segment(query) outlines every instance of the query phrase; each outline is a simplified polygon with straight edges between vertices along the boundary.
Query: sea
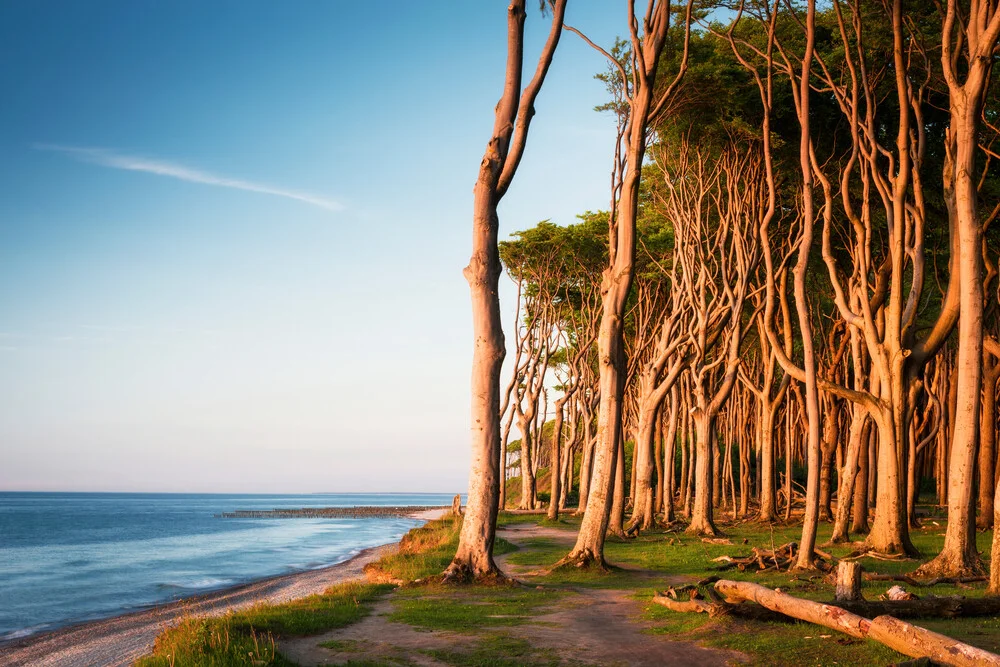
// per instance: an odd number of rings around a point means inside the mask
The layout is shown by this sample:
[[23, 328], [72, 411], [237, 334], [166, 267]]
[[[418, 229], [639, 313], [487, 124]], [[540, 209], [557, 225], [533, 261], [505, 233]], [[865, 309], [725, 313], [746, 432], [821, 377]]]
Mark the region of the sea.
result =
[[277, 495], [86, 493], [28, 493], [0, 492], [0, 643], [73, 623], [108, 617], [181, 598], [266, 577], [324, 567], [350, 559], [364, 549], [396, 541], [422, 521], [405, 518], [353, 518], [225, 519], [214, 516], [223, 512], [318, 507], [451, 505], [452, 494], [333, 494]]

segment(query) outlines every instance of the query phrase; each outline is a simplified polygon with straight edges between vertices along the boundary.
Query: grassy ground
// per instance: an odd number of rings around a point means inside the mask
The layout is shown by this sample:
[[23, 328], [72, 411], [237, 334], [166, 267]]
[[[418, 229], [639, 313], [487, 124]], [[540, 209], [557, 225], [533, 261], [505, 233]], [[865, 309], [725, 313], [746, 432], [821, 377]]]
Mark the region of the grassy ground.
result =
[[[736, 650], [749, 655], [753, 665], [884, 665], [905, 657], [874, 642], [861, 641], [806, 623], [759, 623], [728, 619], [713, 619], [701, 614], [680, 614], [651, 603], [656, 587], [636, 580], [634, 568], [663, 573], [664, 577], [681, 575], [693, 582], [714, 574], [732, 580], [751, 581], [804, 598], [826, 601], [833, 600], [833, 584], [818, 573], [813, 575], [771, 572], [763, 574], [733, 570], [716, 573], [712, 559], [725, 555], [747, 555], [753, 546], [769, 548], [800, 539], [800, 526], [762, 526], [753, 522], [722, 527], [732, 545], [718, 545], [678, 533], [656, 531], [625, 542], [611, 537], [606, 546], [606, 559], [619, 567], [604, 575], [583, 571], [556, 570], [537, 579], [550, 586], [586, 586], [628, 588], [643, 605], [643, 617], [656, 625], [653, 632], [679, 639], [694, 639], [705, 645]], [[1000, 618], [971, 618], [963, 619], [920, 619], [913, 623], [994, 652], [1000, 652]], [[546, 568], [557, 562], [567, 550], [554, 539], [532, 539], [530, 547], [508, 557], [511, 564]], [[928, 559], [942, 548], [944, 529], [943, 521], [928, 522], [924, 528], [912, 531], [913, 543]], [[909, 573], [919, 565], [921, 560], [893, 562], [866, 558], [861, 561], [866, 571], [887, 574]], [[941, 586], [913, 591], [918, 594], [983, 596], [985, 583], [966, 586]], [[867, 599], [878, 599], [894, 582], [864, 582], [863, 593]], [[827, 545], [822, 548], [838, 559], [856, 549], [857, 545]], [[979, 545], [988, 555], [991, 533], [978, 535]], [[830, 539], [830, 525], [820, 527], [819, 543]], [[562, 522], [567, 530], [575, 530], [578, 519], [571, 518]], [[510, 517], [507, 522], [520, 520], [524, 517]]]
[[[720, 545], [661, 529], [627, 541], [609, 539], [605, 557], [615, 566], [610, 573], [551, 568], [566, 552], [580, 521], [573, 516], [550, 523], [540, 516], [502, 514], [500, 527], [543, 526], [542, 537], [517, 537], [517, 545], [498, 539], [497, 550], [525, 586], [456, 587], [437, 584], [433, 578], [445, 568], [456, 547], [460, 520], [446, 518], [410, 532], [398, 552], [370, 568], [379, 578], [422, 582], [402, 586], [353, 584], [332, 588], [327, 594], [285, 605], [263, 607], [217, 619], [190, 619], [158, 638], [155, 655], [139, 665], [291, 665], [278, 652], [282, 638], [315, 634], [361, 621], [376, 601], [388, 627], [408, 626], [416, 631], [460, 639], [397, 652], [392, 658], [372, 661], [366, 640], [329, 638], [321, 645], [353, 659], [343, 664], [414, 664], [412, 658], [436, 660], [440, 664], [461, 666], [566, 665], [578, 664], [564, 652], [528, 641], [539, 618], [579, 603], [581, 592], [613, 590], [633, 601], [630, 614], [652, 643], [666, 638], [741, 652], [753, 665], [888, 665], [905, 657], [874, 642], [856, 640], [811, 624], [754, 622], [673, 612], [651, 602], [654, 593], [682, 580], [692, 582], [716, 573], [730, 579], [753, 581], [803, 598], [831, 600], [834, 586], [820, 574], [716, 572], [712, 559], [724, 555], [744, 555], [754, 546], [769, 548], [799, 539], [799, 526], [720, 525], [732, 545]], [[1000, 652], [1000, 618], [921, 620], [914, 623], [995, 652]], [[930, 558], [943, 543], [944, 521], [933, 519], [911, 534], [916, 547]], [[896, 562], [864, 559], [865, 570], [887, 574], [910, 572], [920, 564], [918, 560]], [[914, 591], [918, 594], [983, 596], [983, 584], [968, 587], [942, 586]], [[870, 600], [879, 597], [893, 582], [866, 582], [862, 591]], [[835, 557], [844, 556], [857, 545], [823, 546]], [[829, 539], [830, 526], [821, 526], [819, 543]], [[980, 546], [988, 550], [990, 534], [979, 534]]]
[[201, 666], [224, 667], [239, 665], [291, 665], [275, 651], [276, 638], [309, 635], [355, 623], [368, 613], [371, 603], [392, 589], [392, 585], [380, 584], [346, 583], [331, 588], [322, 594], [279, 605], [259, 605], [243, 611], [215, 618], [189, 618], [157, 637], [152, 655], [137, 662], [138, 667], [170, 667]]

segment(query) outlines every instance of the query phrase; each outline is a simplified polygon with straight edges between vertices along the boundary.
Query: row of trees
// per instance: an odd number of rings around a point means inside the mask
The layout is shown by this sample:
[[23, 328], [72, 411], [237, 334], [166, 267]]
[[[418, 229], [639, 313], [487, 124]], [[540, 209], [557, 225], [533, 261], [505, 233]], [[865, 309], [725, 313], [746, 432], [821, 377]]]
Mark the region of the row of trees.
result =
[[[933, 480], [938, 502], [949, 507], [944, 551], [923, 567], [924, 573], [956, 575], [984, 571], [975, 543], [975, 526], [989, 527], [1000, 504], [996, 403], [1000, 377], [1000, 298], [994, 218], [1000, 213], [995, 92], [990, 79], [1000, 31], [996, 2], [905, 3], [901, 0], [837, 0], [820, 11], [813, 2], [744, 2], [727, 14], [651, 0], [642, 15], [628, 2], [628, 39], [604, 51], [611, 111], [618, 120], [609, 208], [564, 228], [544, 222], [498, 245], [495, 206], [505, 187], [490, 194], [492, 237], [467, 270], [474, 293], [487, 282], [491, 293], [473, 304], [477, 319], [489, 313], [491, 368], [474, 367], [474, 461], [468, 513], [458, 554], [448, 573], [453, 579], [497, 575], [491, 554], [509, 434], [516, 422], [520, 440], [521, 508], [537, 506], [536, 472], [543, 447], [551, 481], [549, 515], [555, 517], [576, 490], [583, 518], [577, 542], [563, 563], [603, 566], [606, 534], [628, 535], [683, 516], [691, 533], [714, 535], [719, 512], [770, 521], [802, 515], [798, 568], [812, 567], [818, 522], [833, 521], [835, 542], [864, 532], [867, 548], [884, 553], [916, 553], [909, 537], [923, 480]], [[534, 79], [522, 95], [517, 117], [496, 126], [519, 136], [498, 173], [516, 170], [533, 101], [561, 30], [566, 2], [552, 4], [552, 32]], [[502, 263], [518, 287], [512, 375], [504, 393], [500, 386], [503, 344], [496, 290]], [[548, 444], [540, 436], [550, 403], [556, 420]], [[489, 266], [488, 282], [475, 281], [478, 256]], [[628, 479], [625, 441], [634, 443]], [[1000, 564], [995, 564], [993, 588], [1000, 591]]]

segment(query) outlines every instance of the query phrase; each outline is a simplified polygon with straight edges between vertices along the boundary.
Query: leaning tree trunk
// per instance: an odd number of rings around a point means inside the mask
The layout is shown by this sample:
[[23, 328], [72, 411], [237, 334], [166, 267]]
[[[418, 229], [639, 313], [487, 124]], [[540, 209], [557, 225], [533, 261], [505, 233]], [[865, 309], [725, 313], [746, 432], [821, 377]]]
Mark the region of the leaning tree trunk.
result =
[[852, 415], [846, 454], [844, 458], [844, 464], [839, 477], [837, 495], [838, 501], [831, 542], [836, 543], [846, 542], [849, 538], [848, 525], [853, 503], [854, 491], [860, 470], [860, 462], [866, 416], [865, 412], [858, 404], [851, 407]]

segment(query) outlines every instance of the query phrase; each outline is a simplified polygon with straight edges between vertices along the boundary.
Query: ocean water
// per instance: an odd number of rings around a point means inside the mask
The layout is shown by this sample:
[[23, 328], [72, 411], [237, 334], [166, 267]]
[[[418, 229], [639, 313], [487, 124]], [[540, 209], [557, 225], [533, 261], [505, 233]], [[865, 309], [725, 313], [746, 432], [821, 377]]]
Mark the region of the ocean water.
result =
[[335, 494], [277, 495], [40, 493], [0, 493], [0, 641], [21, 637], [74, 622], [100, 618], [260, 578], [322, 567], [347, 560], [365, 548], [396, 541], [419, 521], [400, 518], [332, 519], [220, 519], [212, 515], [232, 510], [375, 505], [450, 505], [451, 494]]

